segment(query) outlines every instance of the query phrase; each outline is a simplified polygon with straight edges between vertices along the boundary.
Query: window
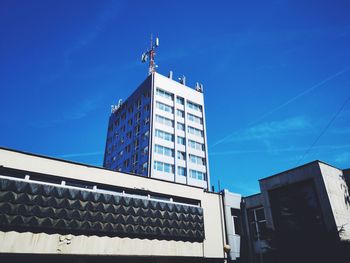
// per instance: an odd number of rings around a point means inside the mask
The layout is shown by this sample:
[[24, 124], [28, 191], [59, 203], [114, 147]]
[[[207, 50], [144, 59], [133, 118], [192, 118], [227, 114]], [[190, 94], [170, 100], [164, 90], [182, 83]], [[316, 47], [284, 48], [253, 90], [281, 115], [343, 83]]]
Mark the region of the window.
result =
[[137, 100], [135, 104], [136, 104], [137, 109], [140, 110], [141, 106], [141, 98]]
[[185, 138], [180, 136], [178, 136], [177, 139], [177, 143], [183, 145], [185, 145]]
[[148, 146], [145, 146], [142, 151], [143, 154], [146, 155], [148, 154]]
[[138, 136], [140, 132], [140, 125], [136, 125], [134, 129], [135, 131], [135, 135]]
[[142, 167], [142, 171], [146, 171], [148, 166], [148, 163], [146, 162], [144, 163], [143, 163]]
[[186, 154], [184, 152], [180, 151], [178, 151], [177, 154], [177, 158], [181, 160], [185, 160], [186, 158]]
[[126, 159], [124, 162], [124, 166], [125, 168], [129, 166], [129, 159]]
[[190, 170], [190, 177], [196, 179], [201, 180], [205, 180], [205, 173], [198, 171], [194, 170]]
[[174, 141], [173, 135], [167, 132], [157, 129], [155, 131], [155, 136], [162, 139], [169, 141]]
[[165, 91], [158, 88], [156, 90], [156, 94], [163, 97], [168, 99], [173, 100], [173, 94], [170, 93]]
[[136, 120], [137, 122], [140, 121], [141, 116], [141, 112], [138, 112], [136, 115]]
[[170, 164], [157, 161], [154, 161], [154, 169], [160, 171], [168, 173], [173, 173], [174, 167], [174, 166]]
[[132, 113], [133, 112], [133, 108], [131, 107], [128, 108], [128, 113]]
[[241, 235], [241, 231], [240, 218], [240, 210], [238, 209], [231, 208], [231, 213], [232, 219], [234, 230], [234, 234], [239, 235]]
[[144, 140], [147, 140], [149, 137], [149, 131], [146, 131], [142, 136], [143, 141]]
[[177, 116], [183, 118], [184, 118], [184, 111], [177, 109]]
[[134, 149], [137, 150], [139, 149], [139, 141], [137, 138], [134, 143]]
[[166, 147], [159, 145], [156, 144], [155, 147], [155, 152], [162, 155], [173, 157], [174, 155], [174, 150], [167, 147]]
[[178, 166], [177, 168], [178, 168], [177, 170], [177, 174], [181, 176], [186, 176], [186, 169], [183, 167]]
[[185, 129], [185, 125], [181, 123], [177, 122], [177, 129], [180, 130], [184, 131]]
[[199, 129], [189, 126], [188, 127], [188, 132], [191, 134], [201, 137], [203, 137], [203, 131]]
[[189, 147], [197, 150], [201, 150], [204, 151], [204, 145], [200, 143], [190, 140], [188, 142]]
[[179, 104], [184, 105], [184, 98], [177, 96], [176, 98], [176, 102]]
[[173, 113], [173, 107], [170, 106], [163, 103], [157, 101], [156, 104], [156, 106], [157, 108], [166, 112]]
[[132, 132], [130, 130], [126, 135], [126, 137], [130, 139], [132, 135]]
[[201, 106], [197, 104], [190, 101], [187, 101], [187, 104], [188, 108], [201, 112], [202, 110]]
[[257, 208], [249, 209], [248, 212], [248, 220], [249, 222], [251, 235], [254, 240], [262, 240], [266, 239], [266, 231], [267, 233], [266, 221], [263, 207], [259, 207]]
[[163, 124], [167, 126], [175, 127], [174, 126], [174, 122], [171, 120], [162, 116], [158, 115], [156, 115], [156, 122]]
[[133, 162], [134, 167], [137, 163], [138, 161], [138, 155], [139, 154], [135, 153], [132, 158]]
[[202, 118], [196, 116], [192, 114], [188, 113], [187, 116], [188, 120], [192, 121], [199, 124], [202, 124], [203, 122]]
[[145, 125], [149, 124], [150, 120], [149, 117], [146, 117], [144, 120], [144, 125]]
[[125, 152], [129, 153], [130, 151], [130, 147], [131, 149], [130, 145], [130, 144], [125, 147]]
[[194, 155], [190, 154], [189, 157], [191, 162], [196, 164], [205, 165], [205, 159], [201, 157]]

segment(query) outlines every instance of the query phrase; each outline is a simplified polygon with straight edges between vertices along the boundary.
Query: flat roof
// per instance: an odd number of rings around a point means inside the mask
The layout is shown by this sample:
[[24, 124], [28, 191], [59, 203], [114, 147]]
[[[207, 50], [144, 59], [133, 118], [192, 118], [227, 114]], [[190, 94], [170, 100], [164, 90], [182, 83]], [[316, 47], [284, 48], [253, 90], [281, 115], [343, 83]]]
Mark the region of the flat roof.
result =
[[[121, 172], [108, 169], [103, 167], [82, 163], [71, 161], [54, 157], [45, 156], [45, 155], [36, 154], [18, 150], [8, 148], [0, 146], [0, 150], [3, 150], [27, 155], [41, 158], [46, 159], [62, 162], [81, 166], [92, 168], [100, 169], [106, 171], [126, 174], [131, 176], [135, 176], [141, 178], [145, 178], [150, 180], [161, 181], [167, 183], [185, 186], [186, 187], [196, 188], [199, 189], [203, 189], [204, 192], [206, 192], [214, 194], [219, 194], [219, 193], [208, 191], [208, 190], [201, 187], [185, 184], [177, 182], [169, 181], [157, 178], [154, 178], [140, 175], [126, 172]], [[0, 166], [2, 166], [1, 163]]]
[[322, 163], [323, 164], [334, 168], [339, 170], [343, 170], [339, 168], [329, 164], [320, 160], [315, 160], [310, 162], [309, 162], [299, 166], [289, 169], [267, 177], [260, 179], [257, 181], [262, 181], [267, 180], [273, 177], [279, 176], [279, 175], [283, 174], [296, 170], [304, 168], [307, 166], [318, 163]]

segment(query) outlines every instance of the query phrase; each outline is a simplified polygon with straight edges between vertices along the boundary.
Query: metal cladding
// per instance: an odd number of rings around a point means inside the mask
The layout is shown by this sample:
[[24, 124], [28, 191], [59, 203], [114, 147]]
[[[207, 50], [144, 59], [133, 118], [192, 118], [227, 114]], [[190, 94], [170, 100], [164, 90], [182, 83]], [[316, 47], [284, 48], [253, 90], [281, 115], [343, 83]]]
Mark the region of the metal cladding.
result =
[[204, 238], [203, 210], [199, 207], [176, 204], [109, 194], [42, 184], [0, 178], [0, 231], [22, 231], [53, 233], [68, 233], [80, 235], [116, 236], [121, 237], [188, 241], [193, 242], [202, 242]]

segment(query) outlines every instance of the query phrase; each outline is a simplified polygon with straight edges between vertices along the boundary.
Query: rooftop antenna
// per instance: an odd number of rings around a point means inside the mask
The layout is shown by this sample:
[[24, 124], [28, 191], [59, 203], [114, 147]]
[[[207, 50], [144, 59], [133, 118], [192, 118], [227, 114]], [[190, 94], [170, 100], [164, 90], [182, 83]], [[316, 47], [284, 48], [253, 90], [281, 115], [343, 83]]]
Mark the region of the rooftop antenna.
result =
[[156, 54], [155, 51], [155, 49], [159, 47], [159, 39], [157, 36], [154, 42], [153, 41], [152, 35], [151, 33], [150, 45], [150, 49], [143, 53], [141, 59], [141, 60], [143, 63], [148, 61], [149, 59], [149, 70], [148, 75], [152, 75], [151, 74], [156, 71], [154, 70], [158, 67], [155, 63], [154, 58]]

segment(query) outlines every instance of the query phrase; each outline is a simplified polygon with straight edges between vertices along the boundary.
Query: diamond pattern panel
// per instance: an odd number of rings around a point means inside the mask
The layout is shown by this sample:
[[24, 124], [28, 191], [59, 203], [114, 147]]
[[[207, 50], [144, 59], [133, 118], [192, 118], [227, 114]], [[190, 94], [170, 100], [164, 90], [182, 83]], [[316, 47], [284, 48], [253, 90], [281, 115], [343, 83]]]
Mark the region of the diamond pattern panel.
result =
[[204, 240], [203, 208], [190, 206], [112, 195], [48, 185], [18, 181], [0, 178], [0, 229], [7, 231], [25, 231], [55, 233], [65, 233], [106, 236], [115, 236], [137, 238], [176, 240], [199, 242]]

